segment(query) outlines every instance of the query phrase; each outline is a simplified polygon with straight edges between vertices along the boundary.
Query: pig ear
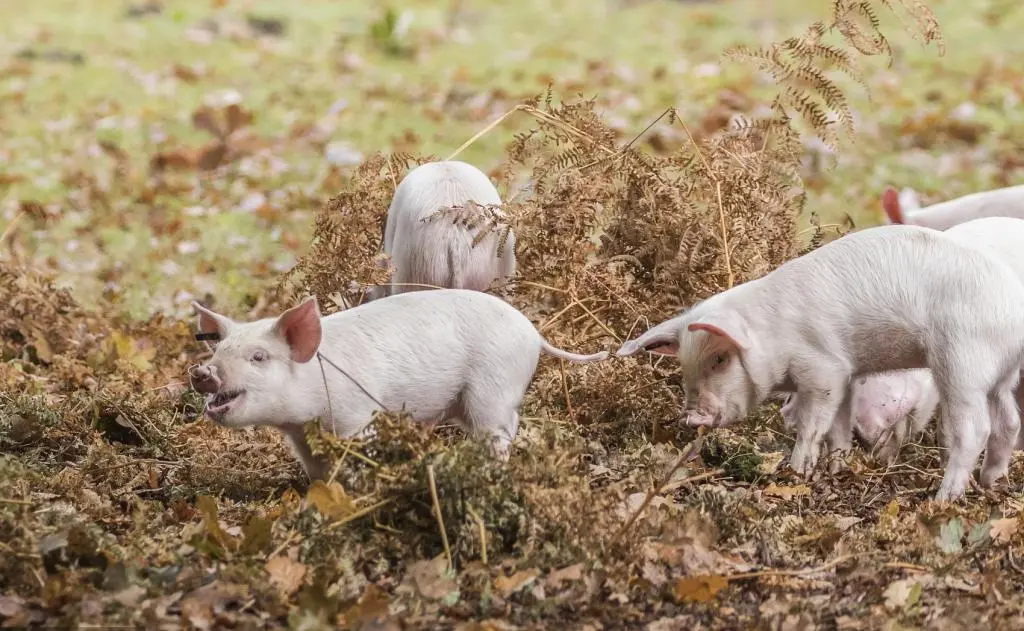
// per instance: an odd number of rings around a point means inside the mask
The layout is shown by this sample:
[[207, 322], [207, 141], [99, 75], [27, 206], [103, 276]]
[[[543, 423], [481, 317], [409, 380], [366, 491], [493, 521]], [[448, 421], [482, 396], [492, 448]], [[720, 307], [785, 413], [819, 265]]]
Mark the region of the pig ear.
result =
[[299, 363], [306, 363], [314, 357], [320, 345], [322, 334], [319, 310], [316, 298], [311, 297], [299, 305], [288, 310], [280, 316], [274, 326], [276, 332], [282, 336], [290, 347], [292, 360]]
[[738, 314], [726, 313], [712, 318], [705, 319], [691, 323], [687, 327], [689, 331], [704, 331], [710, 334], [714, 340], [734, 347], [738, 350], [745, 350], [750, 348], [752, 344], [746, 324]]
[[235, 323], [229, 318], [204, 307], [194, 300], [191, 304], [199, 317], [199, 334], [215, 334], [221, 339], [227, 336], [230, 330]]
[[898, 193], [895, 188], [889, 186], [885, 191], [882, 198], [882, 206], [891, 224], [900, 224], [904, 223], [902, 211]]
[[652, 328], [636, 339], [625, 342], [617, 352], [616, 356], [622, 357], [631, 355], [641, 350], [658, 354], [675, 356], [678, 352], [678, 346], [681, 322], [681, 318], [677, 317], [662, 323]]

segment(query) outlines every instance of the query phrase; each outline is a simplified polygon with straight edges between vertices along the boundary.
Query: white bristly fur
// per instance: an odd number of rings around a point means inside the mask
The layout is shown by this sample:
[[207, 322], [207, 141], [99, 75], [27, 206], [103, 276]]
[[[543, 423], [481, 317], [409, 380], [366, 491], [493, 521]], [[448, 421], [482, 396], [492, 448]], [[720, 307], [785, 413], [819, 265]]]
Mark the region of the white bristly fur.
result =
[[[221, 338], [210, 361], [201, 368], [214, 374], [222, 393], [242, 388], [246, 392], [213, 420], [227, 427], [270, 425], [284, 431], [310, 477], [321, 476], [323, 466], [314, 459], [302, 434], [301, 424], [318, 417], [339, 436], [350, 437], [362, 432], [375, 410], [408, 411], [416, 421], [429, 424], [446, 419], [457, 421], [470, 430], [492, 436], [497, 456], [505, 458], [518, 426], [518, 407], [534, 374], [541, 351], [566, 360], [586, 362], [607, 358], [607, 352], [581, 356], [558, 349], [545, 342], [528, 318], [498, 297], [470, 290], [444, 289], [398, 294], [321, 318], [309, 314], [303, 327], [318, 328], [323, 337], [312, 338], [323, 356], [347, 372], [348, 378], [325, 361], [322, 369], [315, 356], [304, 363], [291, 358], [297, 344], [288, 344], [277, 323], [288, 313], [306, 306], [306, 302], [278, 317], [241, 324], [199, 307], [201, 329], [219, 331]], [[265, 358], [255, 363], [252, 358], [258, 350]]]
[[377, 288], [369, 293], [368, 298], [375, 299], [388, 295], [431, 288], [416, 285], [484, 291], [497, 279], [512, 276], [515, 271], [515, 236], [510, 230], [500, 258], [498, 254], [498, 235], [492, 231], [474, 246], [472, 242], [475, 233], [460, 225], [454, 225], [452, 216], [442, 215], [427, 221], [422, 221], [443, 208], [464, 205], [469, 199], [481, 205], [501, 205], [500, 196], [488, 177], [476, 167], [460, 161], [441, 161], [420, 165], [408, 173], [397, 188], [388, 211], [384, 235], [383, 252], [390, 255], [394, 270], [389, 289]]
[[[792, 468], [808, 476], [813, 470], [826, 435], [831, 449], [846, 450], [851, 445], [848, 387], [854, 376], [890, 370], [929, 368], [940, 394], [940, 415], [949, 456], [936, 500], [950, 500], [962, 496], [977, 459], [988, 444], [981, 481], [999, 478], [1006, 472], [1005, 450], [988, 439], [1015, 432], [1020, 420], [1012, 399], [1024, 358], [1024, 288], [1010, 267], [937, 231], [913, 226], [880, 226], [847, 235], [783, 265], [767, 275], [711, 297], [680, 316], [623, 345], [617, 354], [626, 355], [660, 344], [675, 344], [686, 390], [687, 419], [691, 424], [728, 423], [740, 420], [776, 390], [794, 391], [800, 396], [793, 410], [798, 440], [791, 457]], [[711, 326], [727, 333], [738, 345], [701, 327]]]

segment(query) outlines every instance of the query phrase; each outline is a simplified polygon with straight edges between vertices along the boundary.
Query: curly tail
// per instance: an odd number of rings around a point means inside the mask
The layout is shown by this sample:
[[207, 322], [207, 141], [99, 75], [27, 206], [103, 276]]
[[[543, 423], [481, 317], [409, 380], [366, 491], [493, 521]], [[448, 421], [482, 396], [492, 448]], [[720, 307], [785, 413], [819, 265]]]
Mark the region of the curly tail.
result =
[[582, 355], [566, 351], [553, 346], [541, 337], [541, 343], [542, 349], [548, 354], [561, 359], [583, 363], [603, 360], [609, 357], [608, 351], [603, 351], [588, 355]]

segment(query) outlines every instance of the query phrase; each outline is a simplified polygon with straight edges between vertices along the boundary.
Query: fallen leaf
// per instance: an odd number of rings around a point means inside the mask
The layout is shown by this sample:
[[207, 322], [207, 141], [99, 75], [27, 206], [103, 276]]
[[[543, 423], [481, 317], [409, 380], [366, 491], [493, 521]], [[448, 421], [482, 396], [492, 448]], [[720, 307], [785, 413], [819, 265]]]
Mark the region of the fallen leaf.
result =
[[1014, 517], [995, 520], [991, 522], [990, 536], [995, 541], [1003, 543], [1008, 543], [1018, 530], [1018, 519]]
[[328, 484], [316, 479], [310, 486], [306, 495], [307, 502], [313, 505], [320, 513], [333, 520], [339, 520], [355, 512], [355, 507], [351, 499], [345, 492], [339, 483], [335, 482]]
[[21, 597], [15, 596], [0, 596], [0, 616], [7, 618], [13, 618], [23, 612], [25, 601]]
[[277, 589], [283, 600], [287, 600], [301, 587], [308, 568], [300, 562], [291, 559], [283, 555], [278, 555], [267, 561], [265, 567], [271, 582]]
[[919, 601], [922, 591], [922, 585], [915, 579], [911, 578], [893, 581], [885, 590], [884, 595], [887, 607], [893, 611], [903, 611], [913, 606]]
[[854, 525], [864, 520], [860, 517], [848, 516], [847, 517], [843, 517], [837, 520], [835, 526], [840, 532], [844, 532]]
[[155, 357], [156, 349], [155, 347], [140, 349], [137, 341], [128, 336], [117, 331], [113, 331], [110, 338], [117, 358], [127, 362], [137, 369], [141, 372], [148, 372], [151, 368], [151, 360]]
[[507, 598], [512, 594], [524, 588], [536, 580], [540, 573], [537, 569], [530, 569], [528, 570], [521, 570], [510, 576], [499, 576], [495, 581], [495, 589], [502, 598]]
[[778, 469], [784, 460], [784, 455], [782, 451], [762, 454], [762, 459], [758, 467], [758, 472], [764, 475], [771, 475]]
[[458, 592], [458, 586], [451, 573], [447, 568], [447, 561], [443, 554], [434, 559], [415, 562], [409, 566], [407, 574], [418, 592], [422, 597], [436, 600], [447, 599]]
[[271, 542], [271, 530], [273, 521], [254, 516], [247, 521], [242, 530], [243, 539], [242, 548], [243, 553], [252, 554], [262, 551]]
[[991, 522], [983, 522], [975, 525], [968, 534], [967, 541], [969, 545], [974, 545], [989, 538], [990, 536]]
[[45, 364], [51, 364], [54, 354], [51, 347], [44, 334], [37, 329], [32, 328], [32, 340], [38, 359]]
[[459, 623], [454, 627], [454, 631], [515, 631], [520, 628], [500, 619], [489, 619], [480, 621], [467, 621]]
[[231, 104], [225, 110], [225, 117], [227, 125], [227, 133], [228, 135], [243, 127], [250, 125], [253, 121], [253, 117], [252, 113], [244, 109], [237, 104]]
[[137, 585], [132, 585], [118, 592], [112, 596], [112, 599], [127, 608], [133, 608], [143, 601], [146, 595], [146, 589]]
[[189, 83], [195, 83], [199, 78], [197, 73], [191, 68], [177, 63], [172, 66], [173, 75], [180, 80]]
[[212, 497], [205, 495], [199, 495], [196, 501], [196, 507], [202, 515], [203, 523], [207, 532], [215, 542], [225, 548], [232, 549], [237, 549], [238, 543], [237, 539], [226, 533], [220, 525], [218, 517], [218, 510], [216, 502]]
[[940, 535], [935, 539], [941, 550], [947, 554], [952, 554], [962, 551], [962, 546], [961, 540], [964, 534], [964, 525], [962, 521], [959, 517], [954, 517], [940, 528]]
[[680, 578], [673, 589], [676, 599], [686, 602], [707, 602], [713, 599], [717, 593], [728, 586], [728, 578], [718, 575], [704, 575]]
[[778, 485], [772, 483], [763, 491], [764, 495], [774, 496], [784, 499], [792, 499], [793, 497], [810, 495], [810, 490], [808, 486], [803, 484], [794, 486]]
[[220, 615], [226, 612], [229, 604], [238, 602], [248, 594], [248, 588], [242, 585], [226, 584], [216, 581], [189, 593], [181, 602], [180, 606], [182, 618], [187, 621], [195, 628], [202, 630], [213, 628], [215, 622]]
[[550, 587], [557, 587], [564, 582], [574, 582], [582, 579], [582, 574], [583, 564], [579, 563], [551, 572], [544, 580], [544, 583]]
[[204, 131], [218, 138], [220, 138], [225, 135], [216, 119], [215, 115], [212, 109], [206, 106], [203, 106], [193, 112], [192, 119], [193, 126], [197, 129]]
[[381, 628], [381, 623], [388, 619], [389, 613], [389, 599], [387, 593], [374, 584], [370, 582], [356, 604], [337, 616], [337, 625], [343, 629], [382, 628], [388, 628], [388, 624]]
[[208, 171], [212, 170], [219, 166], [227, 153], [227, 146], [221, 142], [217, 141], [210, 144], [203, 148], [200, 153], [196, 164], [201, 170]]

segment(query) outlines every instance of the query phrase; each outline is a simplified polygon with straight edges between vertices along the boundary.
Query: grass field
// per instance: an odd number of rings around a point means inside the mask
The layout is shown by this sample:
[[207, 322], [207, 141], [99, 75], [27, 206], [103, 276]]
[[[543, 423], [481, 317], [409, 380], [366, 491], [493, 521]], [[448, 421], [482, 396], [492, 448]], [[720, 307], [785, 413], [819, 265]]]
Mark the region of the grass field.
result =
[[[556, 101], [591, 96], [625, 144], [670, 106], [695, 130], [725, 102], [749, 113], [773, 93], [772, 81], [720, 57], [732, 45], [760, 46], [798, 33], [830, 11], [825, 0], [619, 0], [390, 2], [183, 0], [162, 5], [104, 0], [0, 1], [0, 263], [26, 265], [72, 291], [74, 307], [38, 276], [4, 276], [0, 293], [0, 358], [0, 618], [15, 626], [51, 622], [194, 628], [550, 628], [957, 629], [973, 623], [1011, 629], [1023, 619], [1019, 490], [975, 495], [966, 506], [938, 508], [926, 501], [938, 462], [935, 448], [917, 445], [902, 468], [880, 471], [858, 458], [847, 476], [807, 484], [775, 471], [792, 443], [771, 411], [745, 437], [721, 429], [705, 439], [702, 464], [680, 468], [627, 542], [608, 536], [623, 520], [561, 527], [615, 488], [632, 512], [695, 435], [623, 434], [615, 423], [576, 432], [564, 411], [533, 406], [524, 441], [546, 446], [502, 475], [481, 464], [479, 483], [520, 493], [490, 497], [479, 518], [458, 513], [460, 572], [448, 573], [431, 558], [442, 553], [420, 469], [398, 467], [381, 481], [362, 469], [351, 474], [345, 497], [320, 497], [317, 511], [296, 509], [306, 480], [276, 435], [268, 431], [230, 433], [195, 420], [198, 402], [181, 384], [182, 368], [192, 362], [190, 299], [214, 296], [222, 313], [249, 307], [310, 247], [314, 212], [343, 187], [348, 171], [374, 152], [446, 155], [518, 103], [551, 87]], [[1024, 5], [1012, 0], [930, 0], [945, 39], [945, 55], [915, 41], [883, 13], [894, 59], [868, 58], [862, 66], [870, 94], [850, 80], [842, 83], [857, 118], [857, 131], [821, 169], [811, 165], [815, 144], [808, 142], [807, 207], [829, 225], [850, 217], [859, 228], [882, 222], [880, 199], [885, 185], [913, 186], [926, 204], [997, 186], [1024, 183]], [[517, 114], [459, 155], [489, 172], [500, 165], [512, 136], [535, 122]], [[398, 505], [424, 505], [349, 528], [328, 525], [322, 513], [356, 514], [377, 499]], [[636, 142], [652, 153], [686, 142], [678, 127], [659, 126]], [[466, 471], [476, 452], [453, 450], [449, 460], [430, 448], [440, 474]], [[477, 524], [497, 539], [488, 565], [472, 542]], [[241, 126], [220, 145], [214, 133], [233, 103]], [[520, 532], [497, 516], [501, 505], [519, 517]], [[390, 622], [369, 622], [390, 603]], [[571, 482], [581, 494], [559, 496]]]
[[[383, 11], [358, 2], [306, 2], [298, 12], [290, 3], [179, 2], [159, 13], [129, 19], [125, 3], [88, 1], [8, 7], [19, 16], [0, 25], [5, 66], [1, 88], [4, 219], [13, 220], [20, 202], [32, 200], [47, 206], [47, 224], [26, 222], [14, 237], [19, 250], [36, 264], [56, 267], [84, 300], [95, 301], [106, 285], [135, 314], [182, 308], [185, 293], [241, 296], [289, 265], [308, 240], [310, 211], [337, 190], [326, 160], [329, 146], [341, 163], [375, 151], [411, 150], [444, 156], [512, 105], [552, 84], [557, 98], [596, 96], [607, 116], [620, 124], [625, 141], [670, 106], [695, 122], [724, 89], [750, 85], [745, 68], [718, 65], [725, 47], [795, 34], [829, 8], [797, 2], [679, 2], [451, 3], [407, 2], [394, 8], [412, 19], [402, 36], [373, 36], [373, 25], [383, 21]], [[848, 91], [861, 123], [854, 143], [843, 146], [837, 166], [813, 183], [808, 206], [828, 221], [849, 212], [861, 226], [879, 221], [879, 195], [886, 182], [917, 187], [929, 199], [943, 199], [1014, 179], [1020, 139], [1020, 79], [1012, 70], [1021, 46], [1014, 34], [1024, 22], [1024, 12], [1012, 3], [982, 3], [968, 10], [957, 2], [937, 2], [934, 7], [947, 39], [948, 53], [941, 58], [889, 25], [896, 54], [892, 69], [873, 59], [866, 66], [872, 98], [853, 83]], [[190, 116], [206, 100], [233, 96], [254, 114], [255, 156], [170, 193], [149, 194], [148, 163], [156, 153], [198, 148], [212, 137], [192, 126]], [[530, 125], [520, 116], [471, 146], [463, 157], [486, 168], [496, 164], [512, 134]], [[247, 14], [284, 20], [284, 37], [255, 37], [244, 18]], [[82, 55], [82, 64], [54, 59], [63, 52]], [[971, 116], [963, 123], [949, 121], [954, 111]], [[389, 54], [389, 43], [411, 51]]]

